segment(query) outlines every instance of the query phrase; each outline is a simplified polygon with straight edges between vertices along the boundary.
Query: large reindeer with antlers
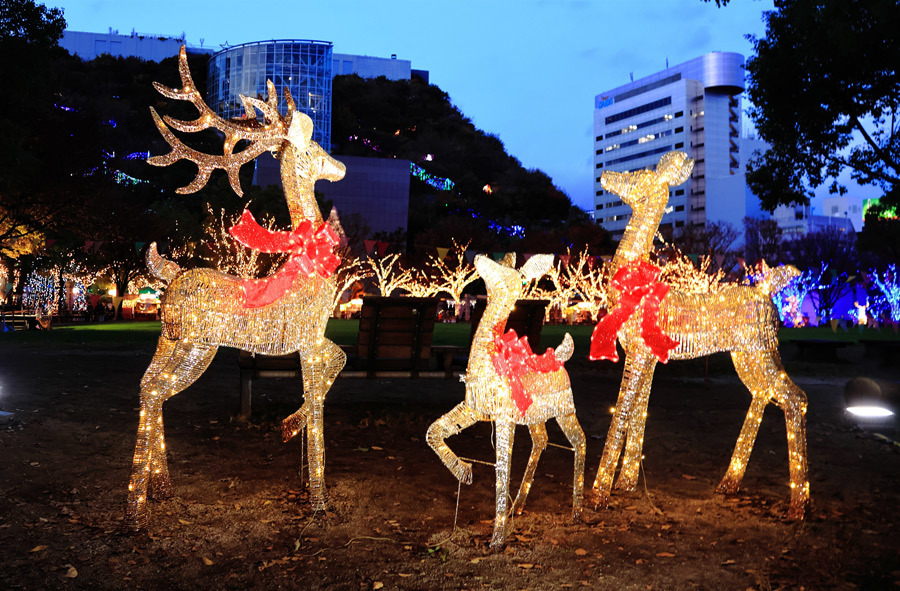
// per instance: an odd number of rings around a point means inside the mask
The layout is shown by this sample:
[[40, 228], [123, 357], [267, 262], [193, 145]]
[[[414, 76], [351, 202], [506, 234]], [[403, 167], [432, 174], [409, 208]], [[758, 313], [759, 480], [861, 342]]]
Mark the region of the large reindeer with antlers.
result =
[[[144, 527], [149, 516], [147, 498], [171, 496], [172, 490], [167, 467], [162, 414], [163, 402], [192, 384], [205, 371], [220, 346], [233, 347], [257, 353], [275, 355], [300, 352], [305, 400], [301, 408], [283, 421], [282, 430], [286, 441], [307, 427], [311, 499], [314, 509], [324, 508], [323, 461], [323, 400], [346, 359], [340, 348], [323, 336], [332, 307], [335, 284], [330, 275], [339, 260], [331, 252], [337, 239], [323, 220], [314, 197], [314, 182], [319, 179], [337, 181], [344, 177], [345, 167], [312, 141], [313, 124], [309, 117], [297, 111], [289, 91], [285, 89], [287, 116], [280, 115], [275, 86], [268, 80], [268, 101], [241, 96], [246, 114], [243, 120], [226, 120], [217, 116], [194, 87], [183, 46], [178, 61], [183, 88], [176, 90], [154, 83], [157, 90], [169, 99], [190, 101], [200, 113], [193, 122], [160, 117], [151, 107], [152, 119], [173, 151], [149, 159], [150, 165], [165, 166], [182, 159], [194, 162], [199, 170], [193, 182], [177, 191], [185, 195], [203, 188], [216, 168], [224, 169], [236, 194], [241, 195], [239, 168], [268, 149], [280, 157], [283, 186], [293, 228], [291, 232], [272, 232], [259, 227], [247, 210], [230, 232], [244, 245], [270, 252], [290, 252], [289, 258], [272, 276], [254, 281], [208, 269], [183, 270], [158, 255], [154, 244], [147, 253], [148, 266], [155, 275], [168, 283], [161, 310], [162, 331], [155, 354], [141, 381], [141, 410], [126, 512], [126, 522], [135, 529]], [[201, 153], [184, 145], [169, 129], [190, 133], [214, 128], [225, 134], [223, 154], [217, 156]], [[244, 150], [234, 152], [239, 141], [251, 142]], [[257, 120], [256, 109], [262, 112], [265, 120]]]
[[534, 355], [527, 343], [527, 337], [518, 338], [514, 331], [504, 332], [508, 317], [528, 281], [544, 275], [552, 263], [553, 255], [534, 255], [518, 272], [514, 267], [516, 257], [512, 254], [501, 265], [482, 255], [476, 257], [474, 266], [487, 285], [488, 303], [474, 336], [465, 377], [466, 399], [433, 423], [427, 430], [426, 440], [444, 464], [460, 482], [472, 483], [472, 465], [454, 454], [444, 441], [478, 421], [494, 421], [496, 428], [496, 511], [491, 547], [497, 548], [503, 545], [508, 527], [507, 503], [511, 454], [516, 424], [527, 425], [532, 438], [532, 449], [521, 485], [513, 504], [513, 512], [521, 514], [533, 480], [538, 461], [548, 442], [545, 422], [554, 417], [574, 449], [573, 518], [577, 518], [582, 508], [585, 437], [577, 420], [568, 375], [562, 365], [573, 353], [573, 342], [568, 334], [555, 352], [549, 348], [542, 356]]
[[626, 354], [625, 370], [602, 458], [592, 490], [599, 505], [607, 506], [622, 443], [627, 438], [617, 489], [634, 490], [638, 479], [647, 407], [656, 360], [690, 359], [721, 351], [730, 352], [740, 379], [751, 391], [752, 401], [728, 469], [716, 491], [729, 494], [738, 491], [766, 405], [771, 402], [783, 409], [786, 423], [791, 491], [789, 518], [803, 518], [809, 498], [805, 431], [806, 395], [788, 377], [779, 358], [777, 335], [779, 315], [770, 297], [798, 273], [794, 267], [777, 267], [765, 281], [754, 286], [738, 286], [707, 293], [693, 294], [668, 291], [668, 286], [655, 281], [660, 270], [647, 261], [669, 196], [669, 187], [686, 182], [694, 163], [682, 151], [663, 154], [655, 171], [643, 170], [626, 173], [604, 171], [601, 181], [603, 188], [621, 197], [634, 211], [612, 262], [611, 312], [599, 322], [592, 338], [591, 359], [618, 359], [615, 346], [617, 336]]

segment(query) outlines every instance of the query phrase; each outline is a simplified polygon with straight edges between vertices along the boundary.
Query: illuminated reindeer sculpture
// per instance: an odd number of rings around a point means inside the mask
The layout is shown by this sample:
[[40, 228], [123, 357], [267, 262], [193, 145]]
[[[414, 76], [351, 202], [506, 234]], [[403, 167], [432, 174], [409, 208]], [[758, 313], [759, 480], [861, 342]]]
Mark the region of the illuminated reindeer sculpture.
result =
[[[311, 139], [313, 125], [309, 117], [297, 111], [286, 88], [287, 116], [281, 116], [277, 109], [278, 98], [273, 83], [268, 81], [268, 101], [242, 97], [246, 119], [225, 121], [214, 113], [194, 86], [182, 46], [179, 67], [183, 88], [174, 90], [155, 83], [158, 92], [171, 99], [190, 101], [200, 113], [196, 120], [187, 122], [161, 117], [151, 108], [156, 126], [173, 149], [170, 153], [148, 159], [152, 165], [165, 166], [184, 158], [195, 163], [199, 170], [193, 182], [177, 191], [185, 195], [203, 188], [215, 168], [225, 169], [235, 193], [242, 195], [238, 176], [240, 167], [270, 149], [280, 158], [282, 180], [293, 228], [292, 232], [276, 232], [262, 229], [247, 211], [230, 232], [246, 246], [269, 252], [290, 252], [288, 260], [271, 276], [254, 281], [208, 269], [182, 270], [174, 263], [161, 258], [152, 244], [146, 259], [153, 274], [168, 283], [161, 310], [162, 331], [155, 354], [141, 381], [141, 410], [126, 512], [127, 524], [136, 529], [146, 526], [149, 515], [146, 499], [171, 496], [172, 490], [167, 467], [162, 414], [162, 403], [200, 378], [221, 345], [272, 356], [299, 351], [303, 377], [304, 402], [301, 408], [283, 421], [282, 430], [286, 441], [307, 427], [311, 500], [314, 508], [324, 508], [323, 459], [323, 400], [346, 359], [339, 347], [323, 337], [336, 288], [331, 273], [339, 260], [331, 251], [337, 239], [322, 219], [314, 197], [314, 182], [320, 178], [338, 182], [345, 174], [345, 166], [331, 157]], [[214, 128], [225, 134], [223, 154], [216, 156], [198, 152], [184, 145], [169, 128], [188, 133]], [[251, 142], [243, 151], [233, 152], [242, 139]], [[255, 108], [264, 113], [264, 121], [257, 120]]]
[[475, 267], [487, 286], [488, 303], [474, 336], [465, 377], [466, 399], [433, 423], [427, 431], [427, 442], [459, 481], [471, 484], [472, 466], [454, 454], [444, 441], [478, 421], [494, 421], [496, 428], [496, 510], [491, 548], [503, 546], [508, 525], [507, 503], [511, 454], [516, 424], [528, 425], [533, 445], [520, 488], [513, 504], [513, 510], [520, 515], [532, 483], [539, 458], [547, 444], [546, 421], [555, 418], [574, 449], [573, 519], [578, 517], [582, 507], [585, 437], [576, 417], [568, 375], [562, 365], [573, 353], [573, 342], [568, 334], [555, 352], [549, 349], [539, 357], [532, 353], [525, 337], [518, 339], [514, 331], [504, 332], [508, 317], [528, 281], [546, 273], [552, 263], [553, 255], [534, 255], [518, 272], [514, 267], [514, 253], [509, 266], [498, 264], [481, 254], [475, 258]]
[[655, 171], [643, 170], [625, 173], [605, 171], [600, 182], [604, 189], [621, 197], [634, 211], [612, 262], [614, 275], [610, 290], [611, 312], [599, 322], [592, 338], [591, 359], [617, 359], [616, 336], [626, 353], [625, 370], [602, 458], [592, 490], [598, 505], [607, 506], [624, 437], [628, 436], [616, 488], [633, 491], [638, 479], [647, 407], [656, 360], [691, 359], [721, 351], [730, 352], [740, 379], [751, 391], [752, 401], [728, 469], [716, 491], [729, 494], [738, 491], [767, 404], [772, 402], [783, 410], [786, 423], [791, 491], [789, 518], [803, 518], [809, 498], [805, 431], [806, 395], [788, 377], [779, 358], [777, 335], [779, 315], [770, 297], [798, 273], [794, 267], [779, 267], [763, 282], [753, 286], [736, 286], [713, 292], [697, 294], [668, 291], [668, 285], [656, 282], [659, 270], [647, 260], [669, 196], [669, 187], [686, 182], [694, 163], [682, 152], [671, 152], [662, 156]]

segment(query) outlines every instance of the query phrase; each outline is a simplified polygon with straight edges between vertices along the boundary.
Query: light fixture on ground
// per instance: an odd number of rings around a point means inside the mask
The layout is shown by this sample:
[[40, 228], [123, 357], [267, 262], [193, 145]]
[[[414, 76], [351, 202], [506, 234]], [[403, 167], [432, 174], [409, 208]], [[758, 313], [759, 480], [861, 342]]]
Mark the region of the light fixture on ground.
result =
[[856, 377], [847, 382], [844, 389], [844, 396], [847, 412], [856, 418], [874, 420], [880, 419], [887, 420], [895, 416], [900, 408], [900, 388], [897, 384], [864, 377]]

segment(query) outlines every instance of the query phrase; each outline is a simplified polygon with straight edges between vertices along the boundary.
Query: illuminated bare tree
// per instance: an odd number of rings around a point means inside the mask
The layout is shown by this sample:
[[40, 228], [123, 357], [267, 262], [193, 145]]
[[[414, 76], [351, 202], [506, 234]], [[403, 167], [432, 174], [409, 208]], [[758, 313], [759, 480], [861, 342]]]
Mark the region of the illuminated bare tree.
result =
[[400, 255], [397, 253], [380, 258], [371, 257], [366, 263], [371, 271], [375, 284], [382, 296], [390, 296], [395, 290], [404, 289], [409, 285], [412, 279], [412, 270], [405, 270], [399, 265], [398, 260]]

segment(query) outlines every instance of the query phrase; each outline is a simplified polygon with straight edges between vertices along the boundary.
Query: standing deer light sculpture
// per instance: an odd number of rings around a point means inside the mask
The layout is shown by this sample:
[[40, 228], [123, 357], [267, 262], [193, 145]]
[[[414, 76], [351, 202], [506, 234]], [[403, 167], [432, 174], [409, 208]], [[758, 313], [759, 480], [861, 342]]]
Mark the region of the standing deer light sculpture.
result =
[[771, 401], [783, 410], [786, 422], [791, 494], [789, 518], [802, 519], [809, 499], [805, 434], [806, 394], [788, 378], [779, 357], [777, 335], [779, 316], [771, 297], [799, 273], [792, 267], [779, 267], [764, 281], [754, 286], [738, 286], [707, 293], [682, 293], [668, 290], [667, 284], [655, 282], [660, 270], [647, 260], [669, 196], [669, 187], [686, 182], [694, 164], [682, 151], [663, 154], [655, 171], [643, 170], [626, 173], [605, 171], [600, 182], [604, 189], [621, 197], [634, 211], [612, 262], [614, 276], [610, 293], [610, 313], [599, 322], [592, 337], [591, 359], [617, 359], [616, 336], [626, 353], [625, 370], [602, 458], [592, 489], [599, 505], [607, 506], [623, 441], [627, 437], [617, 488], [631, 491], [637, 486], [647, 408], [653, 374], [657, 360], [690, 359], [722, 351], [730, 352], [740, 379], [750, 391], [753, 398], [728, 469], [716, 491], [730, 494], [738, 491], [767, 404]]
[[[323, 337], [332, 307], [335, 285], [331, 275], [337, 259], [331, 251], [336, 238], [323, 221], [314, 197], [314, 182], [319, 179], [338, 181], [345, 175], [345, 166], [331, 157], [311, 139], [313, 128], [309, 117], [297, 111], [289, 91], [285, 89], [288, 115], [282, 117], [277, 108], [278, 99], [273, 83], [268, 81], [268, 101], [242, 97], [247, 117], [242, 120], [223, 120], [208, 107], [192, 81], [183, 46], [178, 63], [183, 87], [176, 90], [154, 83], [157, 90], [170, 99], [190, 101], [200, 113], [196, 120], [187, 122], [161, 117], [151, 108], [153, 120], [173, 151], [149, 159], [150, 164], [164, 167], [184, 158], [195, 163], [199, 170], [193, 182], [177, 191], [183, 195], [203, 188], [215, 168], [225, 169], [235, 193], [242, 195], [238, 176], [240, 167], [270, 149], [280, 157], [282, 181], [294, 231], [273, 233], [258, 226], [248, 211], [230, 232], [245, 245], [269, 252], [291, 252], [288, 260], [270, 277], [251, 281], [210, 269], [181, 270], [176, 264], [157, 255], [155, 244], [148, 249], [147, 264], [154, 275], [168, 283], [161, 310], [162, 331], [154, 357], [141, 381], [141, 410], [127, 503], [126, 524], [135, 529], [145, 528], [149, 515], [146, 499], [171, 496], [172, 488], [167, 467], [162, 414], [162, 403], [195, 382], [210, 364], [219, 346], [233, 347], [257, 353], [275, 355], [300, 352], [305, 400], [301, 408], [283, 421], [282, 431], [286, 441], [307, 427], [311, 500], [314, 508], [324, 508], [323, 464], [324, 460], [323, 399], [347, 359], [338, 346]], [[223, 155], [214, 156], [196, 151], [182, 144], [169, 128], [188, 133], [214, 128], [225, 134]], [[240, 140], [248, 140], [250, 145], [236, 154], [233, 149]], [[264, 122], [256, 118], [255, 108], [264, 113]]]
[[552, 263], [553, 255], [534, 255], [518, 272], [514, 267], [514, 254], [509, 267], [499, 264], [480, 254], [473, 263], [487, 286], [488, 303], [472, 342], [465, 378], [466, 399], [433, 423], [427, 430], [426, 441], [460, 482], [472, 483], [472, 466], [452, 452], [444, 441], [480, 420], [494, 422], [496, 427], [496, 510], [491, 548], [499, 548], [504, 543], [508, 526], [507, 500], [509, 489], [509, 473], [515, 426], [520, 423], [528, 426], [533, 445], [520, 488], [513, 504], [513, 511], [520, 515], [532, 483], [539, 458], [547, 444], [546, 421], [555, 417], [574, 450], [573, 519], [578, 517], [582, 507], [585, 437], [576, 417], [568, 374], [561, 364], [573, 353], [573, 342], [568, 334], [555, 352], [550, 349], [542, 356], [534, 355], [527, 344], [527, 337], [518, 338], [514, 331], [504, 332], [508, 317], [527, 282], [546, 273]]

